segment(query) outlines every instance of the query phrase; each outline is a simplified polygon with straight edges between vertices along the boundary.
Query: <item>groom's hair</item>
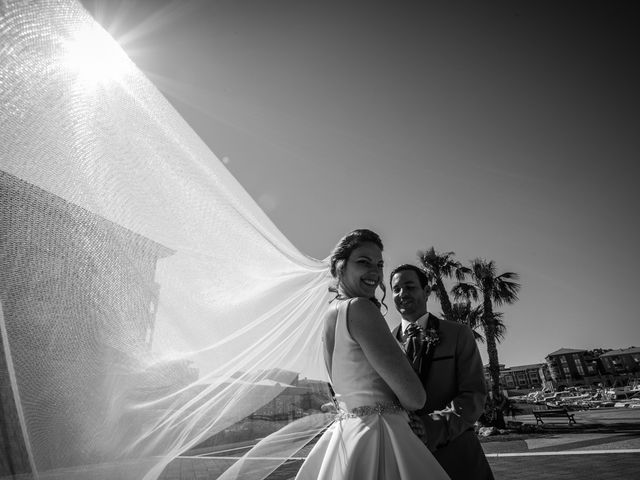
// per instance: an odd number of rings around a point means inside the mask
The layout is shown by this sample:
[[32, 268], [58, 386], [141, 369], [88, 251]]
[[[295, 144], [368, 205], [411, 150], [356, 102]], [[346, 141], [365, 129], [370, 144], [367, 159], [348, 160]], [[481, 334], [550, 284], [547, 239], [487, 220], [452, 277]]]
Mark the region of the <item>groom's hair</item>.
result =
[[394, 275], [402, 271], [413, 271], [417, 274], [421, 288], [425, 289], [424, 288], [429, 286], [428, 278], [426, 274], [423, 270], [416, 266], [412, 264], [403, 264], [396, 267], [391, 271], [389, 281], [391, 286], [392, 280]]

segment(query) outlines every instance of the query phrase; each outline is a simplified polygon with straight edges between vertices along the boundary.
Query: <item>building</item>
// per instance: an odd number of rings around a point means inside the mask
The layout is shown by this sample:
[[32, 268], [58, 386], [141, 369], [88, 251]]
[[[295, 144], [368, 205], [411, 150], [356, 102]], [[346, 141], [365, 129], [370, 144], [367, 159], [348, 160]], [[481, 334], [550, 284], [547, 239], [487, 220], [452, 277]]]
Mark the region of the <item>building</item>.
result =
[[[157, 261], [175, 253], [164, 246], [5, 172], [0, 171], [0, 304], [6, 343], [0, 342], [0, 437], [8, 441], [8, 446], [0, 450], [0, 477], [31, 472], [14, 393], [19, 390], [29, 411], [22, 415], [28, 430], [39, 433], [29, 441], [46, 443], [48, 456], [41, 455], [39, 467], [44, 470], [96, 461], [89, 445], [98, 452], [96, 432], [103, 430], [102, 419], [109, 413], [110, 400], [97, 395], [104, 385], [118, 385], [122, 378], [118, 374], [138, 367], [136, 359], [148, 353], [151, 348], [160, 286], [155, 280]], [[65, 411], [83, 408], [85, 420], [95, 418], [95, 426], [70, 422]], [[187, 365], [174, 365], [177, 379], [198, 374]], [[85, 451], [83, 458], [71, 457]], [[37, 393], [27, 390], [37, 385]], [[10, 345], [11, 352], [5, 352], [5, 345]]]
[[[546, 355], [544, 363], [506, 367], [502, 363], [500, 367], [500, 384], [502, 389], [508, 390], [539, 389], [547, 391], [561, 390], [568, 387], [615, 387], [640, 384], [640, 347], [630, 347], [625, 349], [609, 350], [599, 348], [591, 350], [583, 349], [562, 348]], [[485, 379], [489, 390], [491, 383], [488, 365], [484, 365]]]
[[[543, 383], [540, 373], [540, 369], [543, 364], [534, 364], [506, 367], [502, 363], [500, 366], [500, 383], [502, 388], [507, 390], [530, 389], [541, 388]], [[488, 388], [490, 388], [490, 375], [488, 365], [485, 365], [485, 378]]]
[[593, 386], [603, 382], [598, 360], [598, 356], [596, 352], [583, 349], [562, 348], [558, 350], [548, 354], [545, 358], [550, 377], [550, 386], [555, 390], [562, 388], [573, 386]]
[[554, 390], [552, 377], [547, 363], [543, 363], [538, 365], [540, 365], [538, 373], [541, 380], [541, 386], [543, 391], [550, 391]]
[[631, 347], [624, 349], [611, 350], [601, 354], [599, 358], [602, 366], [603, 374], [606, 378], [605, 386], [623, 386], [633, 383], [637, 383], [640, 378], [640, 347]]
[[[328, 383], [324, 381], [305, 378], [300, 380], [298, 373], [279, 369], [272, 369], [250, 375], [253, 385], [251, 398], [248, 402], [247, 410], [250, 414], [201, 442], [186, 454], [191, 455], [197, 455], [204, 451], [209, 452], [214, 447], [232, 446], [236, 448], [238, 444], [256, 442], [282, 428], [287, 424], [303, 417], [324, 414], [330, 411], [335, 412], [331, 390]], [[243, 378], [245, 374], [239, 371], [235, 378]]]
[[540, 375], [540, 368], [542, 364], [530, 364], [526, 365], [514, 366], [510, 367], [510, 373], [513, 378], [513, 382], [516, 388], [524, 388], [526, 389], [541, 388], [542, 382]]

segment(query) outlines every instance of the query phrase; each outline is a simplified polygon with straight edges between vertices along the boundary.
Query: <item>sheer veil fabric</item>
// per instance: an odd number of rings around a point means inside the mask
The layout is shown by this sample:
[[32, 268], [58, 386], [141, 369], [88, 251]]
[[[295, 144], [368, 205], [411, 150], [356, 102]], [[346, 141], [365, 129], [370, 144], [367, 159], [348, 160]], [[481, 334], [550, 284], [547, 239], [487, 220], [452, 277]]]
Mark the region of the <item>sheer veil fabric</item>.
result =
[[213, 478], [264, 478], [323, 429], [333, 417], [323, 410], [330, 398], [321, 354], [322, 317], [329, 300], [327, 263], [304, 256], [288, 241], [172, 107], [80, 5], [71, 1], [0, 1], [0, 395], [0, 478], [68, 479], [156, 479], [176, 456], [218, 452], [207, 467]]

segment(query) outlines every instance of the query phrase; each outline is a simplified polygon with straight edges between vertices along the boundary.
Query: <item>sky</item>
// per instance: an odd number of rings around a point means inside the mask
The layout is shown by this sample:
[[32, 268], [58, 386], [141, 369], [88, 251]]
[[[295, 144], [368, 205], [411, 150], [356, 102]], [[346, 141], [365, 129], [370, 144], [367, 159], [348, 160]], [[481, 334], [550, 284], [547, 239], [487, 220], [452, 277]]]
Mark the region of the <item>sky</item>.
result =
[[[640, 148], [640, 18], [628, 2], [379, 2], [199, 0], [167, 1], [86, 0], [81, 2], [115, 39], [252, 196], [281, 231], [300, 251], [315, 258], [324, 259], [341, 236], [355, 228], [372, 228], [384, 239], [386, 271], [398, 264], [417, 261], [417, 252], [432, 247], [441, 252], [453, 252], [463, 264], [476, 257], [495, 261], [499, 272], [518, 272], [522, 286], [517, 303], [499, 308], [509, 331], [499, 347], [500, 362], [508, 366], [543, 362], [546, 355], [560, 348], [623, 348], [640, 345], [640, 322], [635, 281], [640, 268], [638, 210], [640, 203], [637, 159]], [[389, 324], [400, 321], [387, 295]], [[439, 304], [431, 297], [428, 310], [439, 314]], [[483, 360], [487, 362], [486, 346], [479, 344]]]

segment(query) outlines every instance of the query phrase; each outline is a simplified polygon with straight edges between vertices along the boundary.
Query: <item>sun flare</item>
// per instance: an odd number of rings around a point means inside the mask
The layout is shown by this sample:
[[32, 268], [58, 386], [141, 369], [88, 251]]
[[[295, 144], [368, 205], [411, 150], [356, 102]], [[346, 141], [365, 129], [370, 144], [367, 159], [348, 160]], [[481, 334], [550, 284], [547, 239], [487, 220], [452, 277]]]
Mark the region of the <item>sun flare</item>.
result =
[[63, 60], [64, 65], [76, 76], [78, 81], [85, 87], [94, 87], [102, 83], [120, 80], [132, 67], [132, 63], [119, 45], [108, 33], [98, 26], [94, 25], [86, 27], [78, 31], [66, 42]]

